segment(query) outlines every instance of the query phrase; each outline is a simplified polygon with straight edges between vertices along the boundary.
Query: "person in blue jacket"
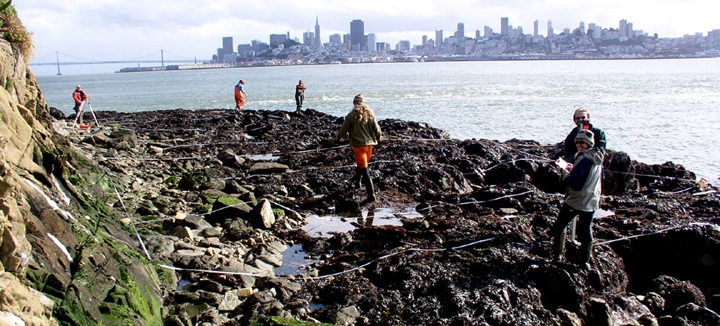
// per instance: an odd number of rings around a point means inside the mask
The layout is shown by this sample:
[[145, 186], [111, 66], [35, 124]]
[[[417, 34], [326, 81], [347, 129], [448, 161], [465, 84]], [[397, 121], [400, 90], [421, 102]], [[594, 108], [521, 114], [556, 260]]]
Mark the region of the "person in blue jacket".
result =
[[601, 192], [601, 186], [602, 166], [604, 151], [598, 148], [593, 148], [595, 134], [589, 130], [579, 130], [574, 140], [577, 150], [572, 168], [569, 174], [563, 178], [563, 183], [567, 186], [567, 190], [563, 205], [561, 209], [556, 222], [551, 228], [550, 232], [553, 237], [553, 261], [557, 263], [561, 259], [565, 243], [565, 230], [567, 225], [578, 215], [577, 233], [580, 244], [580, 263], [587, 266], [591, 258], [593, 240], [591, 226], [594, 212], [598, 209]]

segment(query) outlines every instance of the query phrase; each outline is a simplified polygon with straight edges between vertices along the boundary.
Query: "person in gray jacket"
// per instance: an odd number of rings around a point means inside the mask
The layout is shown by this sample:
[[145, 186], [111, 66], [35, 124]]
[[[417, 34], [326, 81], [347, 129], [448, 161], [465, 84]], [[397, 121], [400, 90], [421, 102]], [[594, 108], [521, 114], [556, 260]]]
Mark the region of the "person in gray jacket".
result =
[[594, 147], [594, 133], [589, 130], [580, 130], [575, 138], [575, 143], [577, 151], [572, 169], [568, 175], [563, 178], [563, 182], [567, 187], [565, 199], [556, 222], [552, 227], [550, 231], [553, 238], [553, 262], [559, 262], [563, 252], [565, 241], [565, 230], [567, 226], [575, 217], [579, 216], [577, 228], [577, 233], [580, 244], [580, 263], [587, 265], [591, 257], [593, 240], [591, 226], [594, 212], [599, 206], [599, 201], [601, 194], [601, 187], [602, 165], [604, 152]]

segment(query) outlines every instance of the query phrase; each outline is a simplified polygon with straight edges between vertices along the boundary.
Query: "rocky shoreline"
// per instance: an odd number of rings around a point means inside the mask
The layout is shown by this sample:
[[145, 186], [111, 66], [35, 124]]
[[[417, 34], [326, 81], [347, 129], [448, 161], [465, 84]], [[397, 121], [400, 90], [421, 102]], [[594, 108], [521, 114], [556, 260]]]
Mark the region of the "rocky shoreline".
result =
[[[595, 247], [590, 270], [576, 267], [577, 245], [568, 247], [568, 261], [552, 265], [548, 230], [557, 216], [563, 196], [559, 171], [552, 163], [561, 151], [560, 145], [542, 145], [532, 141], [456, 140], [424, 123], [389, 120], [379, 121], [386, 138], [375, 148], [370, 169], [378, 195], [377, 202], [361, 206], [365, 191], [350, 185], [354, 164], [350, 148], [333, 140], [343, 119], [311, 110], [298, 114], [281, 111], [199, 111], [177, 110], [134, 113], [95, 111], [102, 127], [83, 131], [72, 127], [57, 111], [50, 111], [57, 119], [53, 127], [90, 161], [119, 183], [106, 191], [104, 201], [129, 229], [138, 233], [127, 238], [131, 246], [155, 265], [173, 272], [168, 286], [163, 289], [163, 322], [167, 325], [241, 325], [278, 322], [276, 318], [347, 325], [720, 325], [720, 201], [715, 186], [695, 183], [695, 175], [677, 164], [648, 165], [633, 161], [624, 153], [610, 150], [606, 156], [601, 209], [609, 214], [594, 221]], [[350, 232], [331, 232], [319, 237], [302, 229], [310, 215], [342, 215], [352, 227]], [[384, 208], [414, 207], [418, 217], [397, 216], [401, 225], [373, 225], [360, 220], [365, 213]], [[283, 253], [291, 246], [301, 246], [309, 262], [292, 275], [276, 275], [275, 270], [283, 265]]]

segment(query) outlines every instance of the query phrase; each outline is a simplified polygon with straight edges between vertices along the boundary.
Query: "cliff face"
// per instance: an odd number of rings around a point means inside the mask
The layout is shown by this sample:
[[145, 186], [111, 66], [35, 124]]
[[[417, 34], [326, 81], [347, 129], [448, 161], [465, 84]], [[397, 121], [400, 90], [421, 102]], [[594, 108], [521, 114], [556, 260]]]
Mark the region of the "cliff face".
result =
[[136, 252], [136, 242], [104, 203], [104, 193], [110, 192], [111, 178], [90, 161], [75, 152], [61, 136], [54, 132], [48, 107], [37, 82], [22, 56], [6, 41], [0, 40], [0, 162], [0, 287], [0, 324], [15, 324], [20, 320], [29, 325], [88, 324], [160, 324], [161, 281], [157, 270], [149, 265], [147, 260]]

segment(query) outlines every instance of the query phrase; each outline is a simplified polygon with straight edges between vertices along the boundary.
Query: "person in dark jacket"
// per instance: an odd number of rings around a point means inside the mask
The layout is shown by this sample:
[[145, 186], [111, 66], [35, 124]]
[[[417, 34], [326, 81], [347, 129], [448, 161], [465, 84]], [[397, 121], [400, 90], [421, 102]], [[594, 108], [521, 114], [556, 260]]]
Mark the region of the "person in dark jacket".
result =
[[304, 93], [306, 89], [304, 85], [302, 80], [301, 79], [296, 87], [295, 98], [297, 106], [296, 111], [296, 113], [300, 113], [305, 98], [305, 94]]
[[563, 178], [563, 182], [567, 187], [565, 199], [556, 222], [551, 228], [550, 232], [553, 237], [553, 261], [558, 262], [561, 258], [565, 243], [565, 230], [567, 225], [578, 215], [578, 238], [581, 243], [580, 247], [581, 263], [587, 265], [591, 257], [593, 240], [591, 226], [594, 212], [598, 209], [601, 192], [601, 186], [602, 164], [604, 152], [598, 148], [593, 148], [595, 135], [589, 130], [580, 130], [575, 139], [577, 151], [572, 169], [568, 175]]
[[589, 130], [593, 132], [594, 136], [594, 146], [591, 146], [600, 150], [602, 155], [605, 156], [607, 145], [607, 141], [605, 133], [603, 130], [594, 126], [590, 122], [590, 114], [589, 110], [583, 107], [580, 107], [574, 112], [573, 117], [576, 126], [567, 136], [564, 142], [565, 146], [563, 156], [564, 160], [570, 163], [575, 159], [575, 155], [578, 151], [574, 143], [579, 130]]
[[359, 187], [364, 180], [366, 188], [367, 198], [363, 203], [367, 203], [375, 201], [374, 187], [368, 171], [368, 165], [372, 152], [373, 146], [379, 142], [382, 135], [380, 127], [375, 119], [374, 112], [365, 104], [363, 95], [360, 93], [354, 97], [353, 103], [354, 107], [352, 111], [346, 116], [343, 124], [336, 137], [336, 141], [340, 141], [346, 134], [349, 134], [349, 142], [353, 150], [357, 166], [356, 173], [351, 182]]

